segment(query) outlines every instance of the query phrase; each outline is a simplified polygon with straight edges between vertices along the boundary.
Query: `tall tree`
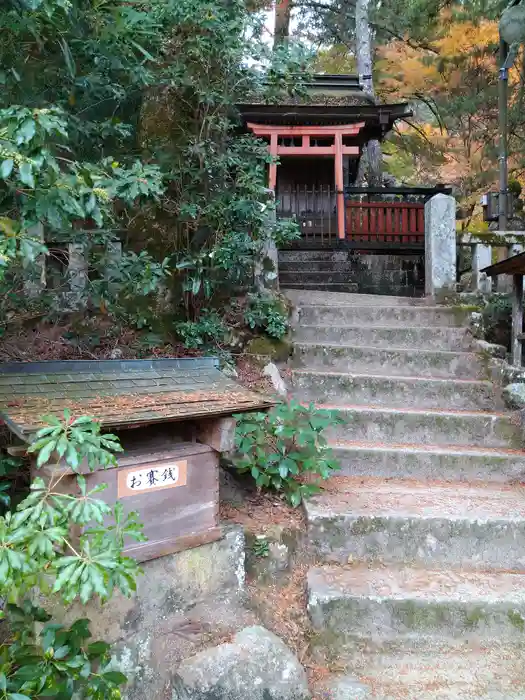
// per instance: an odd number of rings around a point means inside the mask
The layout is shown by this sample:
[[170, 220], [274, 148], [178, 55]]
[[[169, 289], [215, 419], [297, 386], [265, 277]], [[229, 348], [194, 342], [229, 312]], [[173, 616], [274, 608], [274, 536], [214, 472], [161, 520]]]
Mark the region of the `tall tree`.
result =
[[286, 41], [290, 34], [291, 8], [291, 0], [275, 0], [275, 16], [274, 39], [274, 46], [278, 46]]
[[[375, 96], [373, 80], [373, 58], [372, 31], [370, 23], [370, 12], [371, 0], [356, 0], [355, 15], [355, 51], [359, 78], [365, 95], [375, 102]], [[378, 187], [382, 185], [382, 155], [381, 146], [378, 140], [374, 139], [368, 142], [362, 153], [357, 181], [360, 185], [366, 177], [369, 186]]]

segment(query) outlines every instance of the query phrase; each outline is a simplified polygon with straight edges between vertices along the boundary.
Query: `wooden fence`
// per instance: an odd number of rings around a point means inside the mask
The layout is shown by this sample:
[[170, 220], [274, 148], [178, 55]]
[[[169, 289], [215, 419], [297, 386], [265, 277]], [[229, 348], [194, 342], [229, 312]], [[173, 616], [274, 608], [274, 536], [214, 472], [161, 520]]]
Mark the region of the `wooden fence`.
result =
[[[354, 188], [345, 200], [345, 236], [343, 240], [348, 247], [375, 249], [408, 248], [424, 250], [425, 225], [424, 208], [425, 197], [417, 189], [413, 195], [410, 190], [390, 191], [361, 190], [359, 195]], [[326, 185], [312, 187], [295, 185], [286, 187], [280, 187], [277, 192], [277, 217], [296, 218], [301, 229], [302, 237], [299, 246], [323, 246], [330, 247], [341, 243], [338, 233], [337, 204], [337, 192], [335, 187]]]

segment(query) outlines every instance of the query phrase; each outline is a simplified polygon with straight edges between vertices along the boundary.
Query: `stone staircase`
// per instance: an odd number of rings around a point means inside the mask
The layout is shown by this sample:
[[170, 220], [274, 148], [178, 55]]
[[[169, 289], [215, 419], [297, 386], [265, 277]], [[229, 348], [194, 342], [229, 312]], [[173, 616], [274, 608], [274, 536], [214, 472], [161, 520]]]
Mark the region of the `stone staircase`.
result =
[[367, 693], [354, 696], [383, 700], [497, 700], [525, 700], [525, 488], [525, 455], [521, 449], [521, 428], [513, 415], [505, 412], [496, 388], [487, 379], [485, 359], [473, 352], [468, 332], [462, 328], [467, 311], [429, 305], [425, 300], [313, 291], [289, 290], [287, 294], [298, 310], [293, 373], [294, 396], [301, 401], [340, 409], [349, 421], [333, 430], [330, 438], [343, 467], [321, 495], [306, 503], [308, 540], [318, 562], [308, 573], [308, 608], [314, 631], [312, 646], [318, 654], [362, 683]]
[[424, 288], [423, 269], [423, 260], [420, 255], [407, 253], [403, 254], [382, 255], [364, 254], [355, 251], [343, 250], [279, 250], [279, 280], [282, 289], [322, 290], [327, 291], [349, 293], [359, 292], [363, 293], [394, 294], [411, 297], [421, 296]]

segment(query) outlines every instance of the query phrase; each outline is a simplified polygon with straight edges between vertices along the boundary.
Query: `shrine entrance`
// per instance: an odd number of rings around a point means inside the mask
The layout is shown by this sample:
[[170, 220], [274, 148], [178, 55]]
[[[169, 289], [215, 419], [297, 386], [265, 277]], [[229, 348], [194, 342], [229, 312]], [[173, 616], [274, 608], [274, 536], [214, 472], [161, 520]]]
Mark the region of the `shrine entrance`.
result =
[[349, 155], [357, 160], [360, 154], [359, 146], [351, 143], [365, 125], [364, 121], [356, 124], [322, 126], [294, 126], [247, 123], [248, 128], [258, 137], [266, 138], [269, 142], [269, 153], [275, 157], [297, 157], [308, 158], [311, 164], [313, 158], [320, 159], [333, 158], [333, 186], [329, 184], [307, 187], [283, 188], [282, 192], [276, 192], [278, 179], [278, 164], [274, 162], [269, 167], [269, 188], [284, 198], [288, 197], [289, 211], [300, 220], [303, 229], [312, 229], [304, 233], [331, 237], [333, 224], [333, 213], [335, 213], [335, 230], [339, 240], [345, 240], [344, 157]]

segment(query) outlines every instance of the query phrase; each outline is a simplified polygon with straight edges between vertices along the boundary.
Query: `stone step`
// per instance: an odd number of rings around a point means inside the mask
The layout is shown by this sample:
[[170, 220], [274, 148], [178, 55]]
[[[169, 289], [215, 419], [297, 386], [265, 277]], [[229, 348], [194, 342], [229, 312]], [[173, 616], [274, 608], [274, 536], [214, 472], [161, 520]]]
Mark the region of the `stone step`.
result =
[[320, 282], [307, 282], [287, 283], [281, 279], [280, 284], [282, 291], [291, 290], [314, 291], [324, 291], [338, 293], [351, 293], [357, 291], [358, 285], [355, 283], [328, 282], [324, 283]]
[[335, 455], [342, 468], [337, 474], [343, 476], [423, 479], [449, 481], [485, 481], [498, 483], [525, 482], [525, 451], [499, 448], [465, 447], [450, 445], [418, 445], [410, 444], [388, 445], [373, 443], [346, 441], [341, 441], [331, 445]]
[[348, 405], [383, 406], [391, 408], [406, 408], [438, 409], [444, 406], [457, 410], [492, 410], [503, 407], [503, 403], [496, 394], [492, 384], [487, 381], [406, 377], [386, 377], [378, 375], [359, 374], [308, 370], [292, 370], [293, 395], [300, 403], [325, 403], [344, 406]]
[[300, 325], [365, 326], [380, 327], [385, 326], [390, 327], [394, 326], [409, 327], [419, 326], [450, 327], [461, 327], [465, 325], [469, 311], [458, 307], [437, 307], [408, 305], [404, 306], [387, 306], [389, 297], [385, 297], [384, 305], [344, 305], [328, 307], [324, 305], [304, 305], [299, 308]]
[[514, 416], [507, 414], [480, 412], [458, 411], [419, 410], [347, 406], [337, 407], [321, 404], [325, 408], [338, 409], [347, 423], [328, 429], [328, 435], [331, 440], [349, 440], [375, 442], [379, 444], [446, 445], [454, 445], [522, 449], [522, 430]]
[[278, 256], [279, 264], [284, 263], [301, 263], [312, 260], [319, 261], [347, 261], [349, 258], [349, 254], [348, 250], [321, 250], [280, 250]]
[[486, 363], [475, 353], [443, 351], [375, 348], [376, 347], [348, 346], [324, 343], [320, 344], [295, 343], [292, 360], [294, 368], [329, 370], [349, 373], [378, 375], [389, 377], [395, 376], [408, 377], [475, 379], [485, 379], [488, 372]]
[[337, 478], [330, 481], [323, 493], [305, 502], [308, 540], [313, 552], [323, 561], [345, 564], [349, 561], [366, 561], [379, 563], [437, 567], [441, 565], [489, 569], [525, 570], [525, 486], [484, 483], [450, 483], [370, 478]]
[[[353, 678], [355, 686], [362, 692], [348, 698], [377, 700], [525, 700], [525, 677], [523, 673], [523, 666], [525, 659], [525, 645], [521, 643], [503, 643], [496, 639], [480, 641], [472, 639], [443, 641], [430, 638], [419, 637], [416, 643], [404, 640], [389, 643], [368, 641], [353, 644], [351, 648], [343, 650], [338, 659], [334, 659], [334, 666], [344, 666], [349, 678]], [[319, 687], [323, 689], [323, 682], [319, 680]], [[321, 693], [320, 698], [331, 698]]]
[[427, 635], [444, 639], [469, 637], [523, 641], [525, 628], [525, 573], [504, 571], [479, 571], [462, 568], [448, 570], [410, 567], [378, 566], [359, 564], [344, 567], [327, 565], [310, 569], [307, 578], [309, 614], [315, 631], [331, 640], [332, 646], [346, 645], [354, 638], [392, 639], [400, 635], [406, 636]]
[[358, 284], [358, 280], [356, 274], [348, 271], [319, 271], [303, 270], [283, 271], [279, 270], [279, 277], [280, 284], [285, 286], [290, 285], [317, 284], [325, 285], [329, 283], [350, 284]]
[[336, 307], [343, 306], [378, 306], [382, 308], [386, 306], [390, 308], [396, 306], [428, 306], [430, 302], [424, 297], [418, 297], [396, 296], [377, 294], [339, 293], [321, 292], [323, 293], [306, 293], [301, 290], [287, 290], [285, 293], [292, 303], [299, 305]]
[[371, 347], [411, 349], [427, 349], [457, 351], [469, 351], [472, 346], [472, 335], [464, 328], [448, 328], [416, 327], [412, 328], [394, 327], [339, 326], [319, 325], [299, 325], [294, 331], [294, 341], [300, 343], [314, 343], [322, 341], [331, 344]]
[[279, 274], [293, 272], [303, 273], [304, 272], [345, 272], [349, 274], [355, 273], [356, 269], [355, 265], [349, 260], [334, 260], [312, 259], [305, 261], [279, 261]]

